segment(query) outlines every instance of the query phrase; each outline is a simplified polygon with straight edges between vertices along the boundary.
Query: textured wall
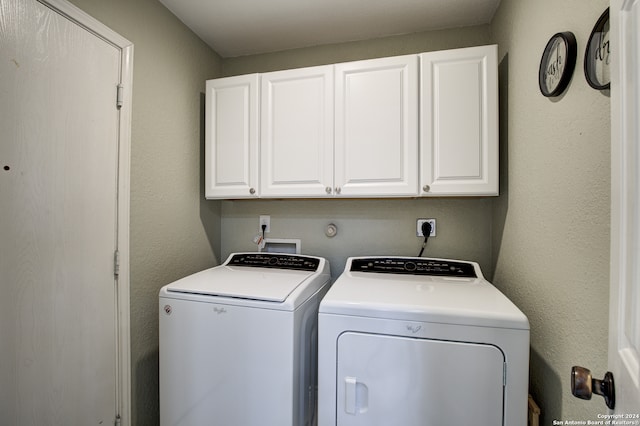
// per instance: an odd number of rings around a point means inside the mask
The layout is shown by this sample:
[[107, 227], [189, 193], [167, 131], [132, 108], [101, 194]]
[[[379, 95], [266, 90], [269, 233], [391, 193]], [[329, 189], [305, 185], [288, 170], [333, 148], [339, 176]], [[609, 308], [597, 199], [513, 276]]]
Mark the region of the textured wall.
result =
[[[303, 253], [326, 257], [330, 262], [334, 278], [342, 272], [347, 257], [362, 255], [392, 255], [417, 256], [424, 240], [416, 235], [416, 218], [437, 218], [436, 236], [429, 239], [425, 254], [429, 256], [473, 260], [480, 264], [486, 277], [491, 275], [491, 199], [390, 199], [386, 200], [300, 200], [224, 201], [222, 211], [222, 225], [223, 256], [236, 251], [257, 250], [252, 238], [258, 234], [260, 214], [271, 215], [271, 233], [266, 234], [267, 238], [300, 238]], [[325, 237], [325, 228], [330, 222], [338, 226], [338, 234], [332, 238]]]
[[224, 58], [222, 66], [222, 72], [224, 76], [238, 75], [256, 72], [262, 72], [343, 62], [364, 59], [408, 54], [485, 44], [489, 44], [490, 28], [486, 25], [396, 36], [392, 37], [319, 46], [255, 55], [232, 58]]
[[206, 79], [219, 76], [221, 59], [156, 0], [72, 0], [77, 6], [134, 43], [134, 69], [131, 156], [131, 358], [133, 425], [158, 425], [158, 328], [157, 295], [161, 286], [190, 273], [213, 265], [218, 261], [220, 242], [220, 203], [202, 201], [202, 163], [203, 125], [202, 118], [204, 83]]
[[[596, 397], [588, 402], [572, 398], [570, 390], [571, 365], [582, 365], [591, 369], [596, 377], [604, 375], [607, 363], [610, 191], [610, 103], [608, 95], [591, 89], [585, 81], [582, 67], [586, 43], [593, 25], [608, 5], [607, 0], [543, 0], [535, 1], [503, 0], [492, 25], [493, 40], [500, 46], [501, 160], [501, 197], [495, 200], [493, 223], [494, 282], [529, 316], [531, 328], [531, 350], [530, 387], [543, 412], [540, 424], [549, 425], [554, 420], [597, 420], [596, 415], [607, 411], [602, 398]], [[578, 51], [576, 69], [571, 83], [564, 95], [552, 100], [543, 97], [539, 91], [537, 76], [540, 58], [548, 39], [559, 31], [573, 31], [577, 39]]]

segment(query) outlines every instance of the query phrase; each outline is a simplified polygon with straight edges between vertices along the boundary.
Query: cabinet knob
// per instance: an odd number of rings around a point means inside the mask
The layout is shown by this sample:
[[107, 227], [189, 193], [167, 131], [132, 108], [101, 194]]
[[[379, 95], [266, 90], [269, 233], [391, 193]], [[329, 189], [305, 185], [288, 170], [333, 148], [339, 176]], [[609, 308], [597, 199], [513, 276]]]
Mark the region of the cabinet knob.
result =
[[327, 194], [331, 194], [332, 190], [332, 188], [328, 186], [325, 189], [325, 190]]
[[252, 194], [252, 195], [256, 193], [254, 192], [256, 192], [254, 188], [253, 187], [249, 189], [250, 194]]
[[428, 185], [424, 185], [422, 188], [423, 192], [429, 192], [430, 190], [430, 186]]
[[340, 187], [336, 187], [335, 190], [336, 194], [340, 194], [341, 193], [341, 189]]
[[614, 409], [615, 405], [615, 395], [613, 374], [611, 372], [607, 372], [603, 380], [593, 379], [590, 370], [579, 366], [572, 367], [571, 380], [571, 386], [572, 394], [576, 397], [582, 399], [590, 400], [593, 393], [603, 396], [606, 404], [609, 409]]

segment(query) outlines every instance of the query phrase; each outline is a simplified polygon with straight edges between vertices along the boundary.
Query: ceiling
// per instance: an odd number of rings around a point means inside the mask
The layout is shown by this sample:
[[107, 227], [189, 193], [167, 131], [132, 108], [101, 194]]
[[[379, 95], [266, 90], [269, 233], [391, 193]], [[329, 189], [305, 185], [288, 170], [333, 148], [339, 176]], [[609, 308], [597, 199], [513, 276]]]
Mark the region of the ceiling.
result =
[[219, 54], [223, 57], [233, 57], [319, 45], [375, 38], [433, 30], [485, 24], [489, 24], [501, 0], [159, 0], [173, 13]]

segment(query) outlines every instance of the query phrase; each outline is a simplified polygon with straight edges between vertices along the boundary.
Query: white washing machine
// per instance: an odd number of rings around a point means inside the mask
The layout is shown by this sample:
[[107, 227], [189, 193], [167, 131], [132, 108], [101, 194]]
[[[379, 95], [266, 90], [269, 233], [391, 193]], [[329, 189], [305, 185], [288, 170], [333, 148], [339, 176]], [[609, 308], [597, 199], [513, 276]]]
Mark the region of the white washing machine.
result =
[[328, 262], [322, 258], [300, 255], [265, 253], [239, 253], [230, 255], [224, 264], [189, 276], [163, 287], [159, 294], [160, 381], [160, 425], [221, 426], [262, 426], [267, 425], [290, 426], [311, 425], [316, 423], [317, 377], [317, 315], [319, 302], [329, 286], [330, 270]]
[[385, 257], [348, 258], [344, 271], [322, 300], [319, 310], [319, 383], [318, 426], [384, 425], [421, 426], [527, 426], [527, 417], [529, 343], [529, 325], [526, 316], [492, 284], [485, 280], [477, 263], [442, 259]]

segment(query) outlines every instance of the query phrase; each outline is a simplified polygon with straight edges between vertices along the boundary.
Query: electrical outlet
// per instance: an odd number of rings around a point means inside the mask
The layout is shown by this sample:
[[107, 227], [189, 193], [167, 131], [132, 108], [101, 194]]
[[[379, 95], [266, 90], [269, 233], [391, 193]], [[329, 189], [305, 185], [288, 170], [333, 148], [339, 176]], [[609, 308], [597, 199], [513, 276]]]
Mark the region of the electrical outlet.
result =
[[269, 233], [270, 231], [270, 216], [268, 215], [260, 215], [259, 220], [259, 232], [262, 233], [262, 225], [266, 225], [265, 233]]
[[436, 219], [417, 219], [416, 232], [416, 236], [418, 237], [422, 237], [424, 236], [422, 230], [422, 224], [425, 222], [429, 222], [431, 225], [431, 231], [429, 237], [435, 237], [436, 235]]

